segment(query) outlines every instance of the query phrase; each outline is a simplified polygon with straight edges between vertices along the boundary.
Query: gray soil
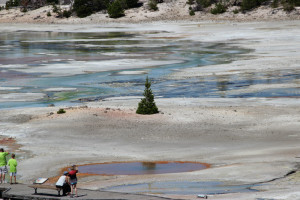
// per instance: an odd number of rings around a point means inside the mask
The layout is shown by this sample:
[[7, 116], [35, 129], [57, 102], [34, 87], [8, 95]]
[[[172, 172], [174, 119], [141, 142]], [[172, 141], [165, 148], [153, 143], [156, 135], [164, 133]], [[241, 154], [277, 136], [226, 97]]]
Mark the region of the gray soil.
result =
[[[300, 175], [298, 171], [300, 151], [299, 141], [300, 137], [300, 98], [250, 98], [186, 99], [156, 99], [160, 114], [143, 116], [134, 113], [140, 98], [116, 98], [98, 102], [88, 103], [86, 107], [65, 108], [66, 114], [57, 115], [58, 107], [0, 110], [0, 136], [15, 137], [18, 144], [22, 145], [18, 150], [4, 144], [0, 146], [17, 153], [19, 162], [18, 171], [20, 182], [29, 183], [39, 177], [52, 177], [60, 175], [62, 168], [75, 164], [98, 163], [116, 161], [197, 161], [211, 164], [211, 168], [199, 171], [159, 175], [117, 176], [81, 176], [78, 183], [79, 188], [96, 190], [110, 186], [161, 181], [220, 181], [229, 184], [249, 184], [263, 182], [269, 182], [257, 188], [259, 192], [212, 195], [210, 199], [250, 200], [265, 199], [300, 199]], [[169, 24], [141, 26], [131, 24], [129, 28], [144, 28], [174, 31], [173, 36], [186, 35], [186, 27], [190, 28], [188, 37], [200, 41], [232, 43], [254, 50], [242, 59], [226, 64], [186, 69], [175, 72], [169, 78], [183, 78], [242, 73], [275, 73], [281, 70], [291, 70], [299, 75], [299, 61], [300, 27], [298, 21], [274, 22], [262, 23], [205, 23], [174, 26]], [[25, 26], [21, 24], [14, 26], [1, 25], [6, 29], [33, 29], [40, 30], [45, 27], [38, 25]], [[244, 93], [261, 91], [275, 85], [259, 84], [255, 87], [248, 87]], [[285, 88], [294, 87], [296, 92], [300, 82], [296, 80], [292, 83], [275, 84], [276, 87]], [[196, 199], [196, 197], [187, 195], [173, 196], [167, 195], [168, 197], [184, 199]], [[63, 27], [71, 30], [73, 25]], [[295, 173], [285, 176], [294, 169]]]
[[[55, 113], [58, 108], [33, 108], [18, 110], [3, 110], [1, 118], [16, 119], [8, 124], [7, 120], [2, 120], [1, 132], [17, 138], [18, 143], [23, 145], [22, 149], [30, 152], [31, 156], [21, 160], [19, 173], [23, 182], [29, 182], [38, 177], [59, 175], [61, 168], [76, 164], [97, 163], [115, 161], [195, 161], [208, 163], [213, 165], [208, 169], [192, 172], [159, 175], [117, 176], [96, 176], [81, 178], [79, 188], [94, 189], [104, 188], [108, 186], [159, 181], [174, 181], [178, 180], [195, 181], [223, 181], [229, 184], [242, 184], [263, 182], [282, 177], [292, 170], [297, 168], [298, 159], [296, 158], [300, 151], [299, 143], [300, 113], [298, 101], [290, 101], [288, 105], [275, 99], [233, 99], [229, 101], [225, 99], [158, 99], [157, 104], [160, 109], [161, 113], [149, 116], [143, 116], [135, 114], [135, 107], [140, 99], [124, 100], [115, 99], [101, 102], [90, 103], [88, 107], [66, 108], [66, 113], [60, 115]], [[282, 194], [290, 195], [290, 190], [299, 184], [298, 177], [296, 183], [290, 188], [282, 187], [271, 193], [265, 192], [260, 192], [261, 197], [277, 195], [278, 191]], [[23, 117], [29, 115], [33, 116], [32, 120], [25, 122]], [[220, 195], [216, 195], [210, 198], [218, 199]], [[272, 182], [267, 191], [272, 191]], [[231, 194], [233, 199], [235, 194]], [[183, 198], [193, 198], [184, 196]]]

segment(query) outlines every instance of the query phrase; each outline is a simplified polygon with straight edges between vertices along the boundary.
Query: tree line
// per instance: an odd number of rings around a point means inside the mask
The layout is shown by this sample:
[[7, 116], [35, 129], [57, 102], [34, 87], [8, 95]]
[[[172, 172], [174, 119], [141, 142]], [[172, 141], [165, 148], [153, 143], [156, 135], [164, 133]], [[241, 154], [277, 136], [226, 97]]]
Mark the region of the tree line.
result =
[[[107, 12], [110, 18], [117, 18], [125, 16], [125, 10], [137, 7], [144, 5], [137, 0], [8, 0], [5, 5], [5, 7], [0, 7], [0, 9], [9, 9], [13, 7], [20, 7], [22, 12], [27, 12], [28, 9], [35, 9], [47, 5], [53, 5], [53, 13], [56, 13], [56, 17], [69, 17], [72, 15], [82, 18], [86, 17], [94, 13], [102, 11]], [[195, 12], [200, 11], [209, 11], [213, 14], [218, 14], [226, 12], [229, 6], [236, 6], [240, 9], [236, 9], [233, 11], [235, 15], [240, 12], [244, 13], [251, 10], [256, 8], [262, 5], [269, 5], [274, 8], [281, 6], [285, 11], [290, 12], [295, 9], [296, 6], [300, 6], [300, 0], [187, 0], [186, 4], [190, 5], [189, 6], [189, 11], [190, 15], [195, 15]], [[165, 0], [148, 0], [148, 6], [149, 10], [156, 11], [158, 10], [158, 4], [163, 2]], [[58, 4], [62, 1], [70, 4], [70, 9], [66, 10], [61, 10]], [[47, 16], [51, 16], [51, 12], [47, 12]]]

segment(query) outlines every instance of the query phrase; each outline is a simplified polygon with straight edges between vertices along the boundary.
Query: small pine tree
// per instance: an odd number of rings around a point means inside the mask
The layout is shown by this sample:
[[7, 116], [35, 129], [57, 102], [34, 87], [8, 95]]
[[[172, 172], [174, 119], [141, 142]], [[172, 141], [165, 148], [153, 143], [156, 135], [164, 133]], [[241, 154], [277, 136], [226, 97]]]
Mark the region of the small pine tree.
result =
[[241, 10], [244, 11], [250, 10], [257, 7], [261, 6], [264, 3], [268, 1], [266, 0], [242, 0], [241, 6]]
[[133, 8], [137, 6], [138, 4], [138, 0], [126, 0], [126, 5], [127, 3], [128, 8]]
[[57, 112], [57, 114], [62, 114], [67, 112], [63, 109], [59, 109]]
[[148, 3], [149, 9], [155, 11], [159, 10], [158, 9], [157, 3], [158, 5], [157, 0], [149, 0]]
[[83, 18], [88, 16], [92, 14], [93, 12], [93, 7], [92, 0], [75, 0], [73, 6], [73, 10], [76, 14], [78, 17]]
[[139, 104], [138, 103], [138, 108], [136, 112], [138, 114], [153, 114], [158, 113], [158, 109], [156, 105], [154, 100], [154, 96], [150, 87], [151, 87], [151, 83], [148, 78], [148, 76], [147, 76], [145, 84], [144, 96], [143, 100], [142, 98]]
[[271, 7], [273, 8], [277, 8], [279, 5], [279, 0], [273, 0], [272, 4], [271, 2]]
[[214, 8], [211, 9], [211, 13], [217, 15], [215, 14], [220, 14], [226, 12], [226, 7], [221, 3], [217, 3]]
[[212, 2], [212, 0], [196, 0], [196, 2], [199, 6], [203, 8], [207, 8], [207, 7], [211, 6]]
[[194, 16], [195, 15], [195, 11], [192, 9], [191, 8], [189, 12], [190, 16]]
[[109, 15], [110, 18], [117, 18], [121, 17], [125, 15], [124, 13], [124, 9], [121, 4], [121, 1], [119, 0], [115, 0], [117, 1], [112, 2], [108, 7], [107, 11]]

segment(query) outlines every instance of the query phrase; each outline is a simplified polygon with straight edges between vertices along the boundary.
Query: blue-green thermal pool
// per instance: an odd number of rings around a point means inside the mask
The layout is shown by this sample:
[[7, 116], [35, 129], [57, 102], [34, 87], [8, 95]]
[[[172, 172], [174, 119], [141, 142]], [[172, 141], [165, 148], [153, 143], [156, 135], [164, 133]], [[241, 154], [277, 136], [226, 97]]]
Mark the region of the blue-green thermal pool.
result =
[[249, 97], [300, 97], [298, 88], [289, 88], [291, 87], [265, 89], [258, 92], [250, 90], [242, 90], [254, 85], [265, 84], [282, 84], [299, 80], [300, 73], [289, 70], [278, 70], [271, 73], [255, 72], [224, 75], [216, 75], [187, 78], [170, 78], [170, 75], [179, 70], [194, 67], [200, 67], [224, 63], [229, 63], [245, 56], [252, 50], [239, 48], [238, 46], [219, 43], [198, 42], [182, 38], [168, 37], [168, 33], [154, 31], [80, 33], [73, 32], [34, 32], [20, 30], [12, 32], [0, 32], [0, 109], [33, 106], [46, 106], [50, 104], [61, 105], [78, 104], [82, 102], [98, 100], [109, 97], [130, 96], [142, 96], [145, 78], [147, 74], [152, 82], [152, 90], [156, 96], [167, 98], [176, 97], [242, 98]]

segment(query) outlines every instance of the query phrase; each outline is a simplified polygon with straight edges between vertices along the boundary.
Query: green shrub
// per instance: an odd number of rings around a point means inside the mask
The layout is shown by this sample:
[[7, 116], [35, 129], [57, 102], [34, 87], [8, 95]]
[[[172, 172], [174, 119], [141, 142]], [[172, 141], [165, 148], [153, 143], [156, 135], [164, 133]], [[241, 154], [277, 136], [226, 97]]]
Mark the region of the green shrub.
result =
[[187, 0], [187, 2], [185, 2], [189, 5], [191, 5], [195, 4], [195, 0]]
[[233, 10], [234, 15], [235, 14], [238, 14], [239, 13], [239, 9], [237, 9]]
[[159, 10], [158, 9], [157, 4], [158, 4], [156, 0], [149, 0], [148, 3], [149, 9], [155, 11]]
[[243, 0], [241, 6], [241, 8], [243, 11], [252, 9], [258, 6], [257, 1], [255, 0]]
[[285, 3], [283, 5], [283, 10], [287, 12], [290, 12], [295, 9], [295, 6], [293, 4]]
[[59, 109], [57, 112], [57, 114], [62, 114], [67, 112], [63, 109]]
[[6, 1], [5, 6], [6, 11], [7, 10], [11, 8], [13, 6], [12, 3], [13, 3], [12, 0], [8, 0], [10, 1]]
[[196, 5], [194, 9], [195, 11], [199, 11], [203, 10], [203, 9], [208, 7], [212, 5], [213, 1], [216, 1], [214, 0], [196, 0]]
[[214, 14], [220, 14], [226, 12], [226, 7], [221, 3], [217, 3], [214, 8], [211, 9], [211, 13]]
[[94, 13], [102, 10], [106, 10], [108, 8], [109, 4], [109, 0], [75, 0], [73, 6], [73, 11], [75, 12], [77, 16], [82, 18], [85, 17], [86, 17]]
[[250, 10], [254, 8], [259, 7], [261, 5], [263, 5], [261, 4], [265, 2], [268, 0], [243, 0], [241, 5], [241, 9], [244, 11]]
[[21, 0], [14, 0], [12, 4], [14, 7], [17, 7], [21, 5]]
[[8, 10], [11, 8], [10, 3], [8, 0], [5, 5], [5, 9]]
[[77, 16], [81, 18], [86, 17], [94, 13], [102, 10], [106, 10], [107, 9], [109, 4], [109, 0], [75, 0], [73, 6], [73, 11], [75, 12]]
[[77, 9], [75, 10], [77, 11], [75, 11], [78, 17], [83, 18], [88, 16], [92, 14], [93, 12], [91, 8], [87, 7], [81, 7]]
[[139, 0], [125, 0], [126, 4], [128, 8], [132, 8], [137, 7], [138, 1]]
[[300, 0], [281, 0], [281, 4], [283, 5], [283, 10], [287, 12], [290, 12], [295, 9], [295, 6], [300, 6]]
[[195, 11], [192, 9], [191, 8], [189, 12], [190, 16], [194, 16], [195, 15]]
[[[71, 10], [67, 11], [69, 10], [64, 10], [62, 11], [61, 7], [54, 4], [52, 4], [53, 8], [52, 10], [54, 14], [55, 13], [56, 13], [58, 18], [62, 18], [64, 17], [69, 18], [71, 16], [72, 12]], [[50, 10], [47, 14], [48, 17], [51, 16]]]
[[83, 18], [88, 16], [92, 14], [93, 12], [93, 1], [89, 0], [75, 0], [74, 2], [73, 9], [75, 13], [76, 13], [78, 17]]
[[300, 0], [286, 0], [286, 3], [291, 4], [289, 5], [300, 6]]
[[67, 10], [64, 10], [62, 14], [63, 17], [68, 18], [71, 16], [72, 12]]
[[137, 114], [153, 114], [158, 113], [158, 109], [156, 105], [154, 100], [154, 96], [150, 87], [151, 87], [151, 83], [148, 78], [146, 78], [144, 94], [144, 98], [139, 102], [138, 107], [136, 111]]
[[126, 0], [118, 0], [122, 8], [125, 10], [129, 8], [127, 4]]
[[196, 0], [196, 3], [203, 8], [207, 8], [207, 7], [211, 6], [212, 2], [212, 0]]
[[121, 17], [125, 15], [124, 13], [124, 9], [121, 4], [120, 0], [116, 0], [110, 4], [107, 10], [110, 18], [117, 18]]
[[279, 1], [277, 0], [273, 0], [272, 4], [271, 2], [271, 7], [273, 8], [277, 8], [279, 5]]
[[52, 4], [52, 12], [59, 14], [61, 12], [61, 8], [54, 4]]
[[10, 1], [6, 1], [5, 6], [6, 9], [8, 9], [12, 7], [17, 7], [21, 5], [21, 0], [8, 0]]
[[106, 10], [108, 8], [110, 1], [111, 0], [93, 0], [92, 4], [93, 6], [93, 12], [97, 12], [102, 10]]
[[47, 0], [47, 2], [46, 0], [47, 4], [59, 4], [59, 0]]

